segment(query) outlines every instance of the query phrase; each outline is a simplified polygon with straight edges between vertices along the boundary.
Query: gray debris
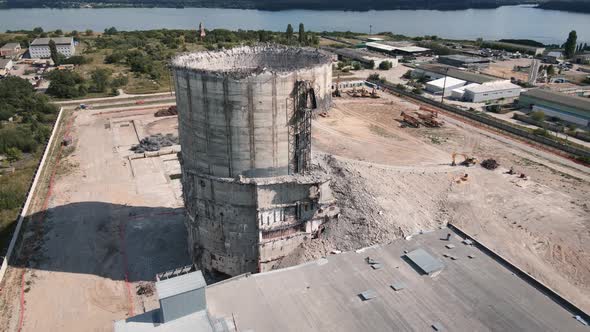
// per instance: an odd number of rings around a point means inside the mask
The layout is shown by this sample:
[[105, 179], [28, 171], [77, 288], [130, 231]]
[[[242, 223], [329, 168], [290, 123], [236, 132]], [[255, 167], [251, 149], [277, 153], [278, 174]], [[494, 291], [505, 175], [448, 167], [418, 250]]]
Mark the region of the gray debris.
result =
[[131, 151], [133, 151], [136, 153], [143, 153], [147, 151], [159, 151], [163, 147], [167, 147], [179, 144], [179, 140], [178, 137], [171, 134], [161, 135], [163, 134], [155, 134], [157, 135], [152, 135], [144, 138], [140, 140], [140, 144], [131, 147]]

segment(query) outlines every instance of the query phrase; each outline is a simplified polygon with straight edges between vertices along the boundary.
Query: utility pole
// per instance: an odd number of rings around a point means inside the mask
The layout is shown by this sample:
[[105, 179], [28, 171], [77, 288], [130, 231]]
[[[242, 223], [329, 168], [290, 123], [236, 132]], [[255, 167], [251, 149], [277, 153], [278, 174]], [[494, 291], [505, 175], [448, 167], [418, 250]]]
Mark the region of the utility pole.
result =
[[372, 35], [372, 25], [370, 25], [370, 31], [369, 35]]
[[444, 81], [443, 86], [443, 91], [441, 97], [441, 103], [444, 103], [444, 98], [446, 87], [446, 80], [448, 75], [448, 71], [449, 69], [447, 66], [445, 73]]

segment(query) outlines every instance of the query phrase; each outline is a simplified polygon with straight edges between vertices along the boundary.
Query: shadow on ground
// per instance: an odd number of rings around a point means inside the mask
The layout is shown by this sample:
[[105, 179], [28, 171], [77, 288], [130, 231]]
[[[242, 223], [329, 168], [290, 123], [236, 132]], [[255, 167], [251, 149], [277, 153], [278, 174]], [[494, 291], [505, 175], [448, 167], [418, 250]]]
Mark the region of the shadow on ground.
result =
[[25, 266], [42, 270], [61, 272], [91, 274], [115, 280], [124, 280], [127, 274], [129, 281], [147, 281], [156, 279], [154, 274], [191, 263], [187, 249], [187, 235], [184, 223], [185, 212], [183, 208], [147, 207], [121, 205], [99, 202], [83, 202], [69, 204], [48, 209], [45, 214], [41, 212], [34, 215], [25, 227], [18, 257], [11, 262], [12, 266]]

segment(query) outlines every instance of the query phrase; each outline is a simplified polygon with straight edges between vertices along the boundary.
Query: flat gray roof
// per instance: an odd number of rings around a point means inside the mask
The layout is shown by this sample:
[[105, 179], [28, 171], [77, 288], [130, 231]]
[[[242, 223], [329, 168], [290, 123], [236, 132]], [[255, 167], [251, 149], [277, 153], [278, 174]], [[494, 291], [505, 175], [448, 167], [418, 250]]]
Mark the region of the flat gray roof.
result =
[[200, 271], [195, 271], [187, 274], [176, 276], [172, 278], [164, 280], [159, 281], [155, 284], [157, 292], [159, 299], [163, 299], [197, 289], [205, 287], [206, 285], [205, 279]]
[[466, 63], [474, 63], [491, 62], [491, 60], [487, 58], [481, 57], [470, 56], [457, 54], [453, 54], [451, 55], [447, 55], [438, 57], [441, 59], [451, 59], [456, 61], [460, 61]]
[[482, 83], [500, 80], [502, 79], [487, 75], [460, 70], [455, 67], [451, 66], [434, 64], [423, 64], [414, 67], [414, 68], [432, 72], [437, 74], [446, 75], [466, 81], [471, 82], [482, 84]]
[[53, 38], [38, 38], [33, 41], [30, 45], [33, 46], [43, 46], [48, 45], [50, 40], [53, 40], [56, 44], [57, 45], [69, 45], [73, 43], [73, 38], [71, 37], [55, 37]]
[[590, 112], [590, 98], [586, 98], [577, 96], [572, 96], [557, 92], [546, 89], [531, 89], [527, 91], [522, 93], [521, 92], [521, 96], [525, 96], [542, 100], [550, 102], [556, 103], [575, 108], [588, 112]]
[[[461, 243], [461, 239], [454, 236], [448, 241], [442, 240], [451, 230], [444, 229], [433, 232], [414, 236], [409, 241], [399, 240], [387, 245], [371, 247], [359, 252], [347, 252], [306, 264], [270, 272], [239, 277], [208, 286], [206, 290], [209, 313], [212, 319], [226, 319], [234, 321], [241, 331], [409, 331], [432, 331], [433, 324], [446, 331], [588, 331], [588, 327], [575, 320], [572, 314], [482, 251], [477, 247]], [[444, 262], [445, 268], [435, 277], [422, 275], [404, 260], [405, 251], [409, 252], [422, 247], [435, 258]], [[368, 290], [374, 291], [375, 297], [365, 301], [358, 295]], [[371, 268], [367, 256], [383, 266], [379, 269]], [[403, 283], [403, 290], [395, 291], [390, 285]], [[454, 249], [445, 248], [446, 244], [454, 244]]]
[[213, 332], [213, 321], [211, 323], [205, 310], [173, 320], [165, 324], [161, 324], [159, 321], [159, 308], [136, 316], [131, 317], [125, 320], [116, 321], [114, 324], [114, 332]]

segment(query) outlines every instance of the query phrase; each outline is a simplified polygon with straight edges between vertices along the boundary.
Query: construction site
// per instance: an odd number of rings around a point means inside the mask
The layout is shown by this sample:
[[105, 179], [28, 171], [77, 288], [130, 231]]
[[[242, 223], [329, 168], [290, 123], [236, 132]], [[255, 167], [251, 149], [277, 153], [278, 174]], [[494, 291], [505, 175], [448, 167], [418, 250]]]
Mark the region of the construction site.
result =
[[[434, 312], [449, 330], [511, 330], [577, 328], [583, 326], [560, 306], [484, 252], [452, 263], [439, 242], [450, 224], [587, 314], [590, 310], [590, 169], [558, 154], [436, 108], [371, 87], [332, 91], [332, 65], [328, 56], [317, 50], [274, 46], [257, 46], [179, 55], [172, 62], [176, 95], [165, 94], [85, 101], [86, 109], [76, 109], [77, 103], [63, 103], [65, 117], [58, 134], [71, 139], [64, 148], [54, 153], [45, 183], [52, 189], [35, 194], [33, 212], [21, 240], [19, 258], [11, 265], [2, 283], [0, 331], [111, 331], [115, 322], [158, 309], [155, 274], [195, 263], [205, 276], [210, 314], [233, 318], [233, 327], [214, 331], [237, 331], [240, 322], [257, 331], [291, 330], [379, 330], [413, 310]], [[401, 273], [416, 293], [405, 300], [389, 302], [383, 314], [366, 323], [338, 329], [338, 323], [349, 319], [342, 312], [361, 317], [366, 314], [356, 293], [344, 296], [345, 289], [375, 287], [380, 280], [366, 274], [359, 249], [384, 258], [386, 273]], [[420, 282], [399, 256], [421, 244], [448, 266], [439, 275]], [[280, 299], [310, 291], [311, 284], [321, 296], [296, 298], [299, 304], [314, 301], [314, 309], [293, 308]], [[426, 330], [431, 325], [420, 320], [395, 326], [402, 330]], [[252, 301], [232, 301], [241, 292], [262, 297]], [[256, 305], [262, 302], [276, 313], [265, 318]], [[290, 313], [299, 322], [293, 326], [279, 319], [282, 314]], [[468, 317], [460, 325], [452, 316]], [[214, 283], [241, 274], [241, 279]], [[451, 297], [454, 309], [435, 309], [447, 306]], [[527, 321], [516, 316], [504, 317], [520, 311]], [[549, 312], [556, 318], [538, 320]], [[473, 307], [482, 314], [471, 317]]]

